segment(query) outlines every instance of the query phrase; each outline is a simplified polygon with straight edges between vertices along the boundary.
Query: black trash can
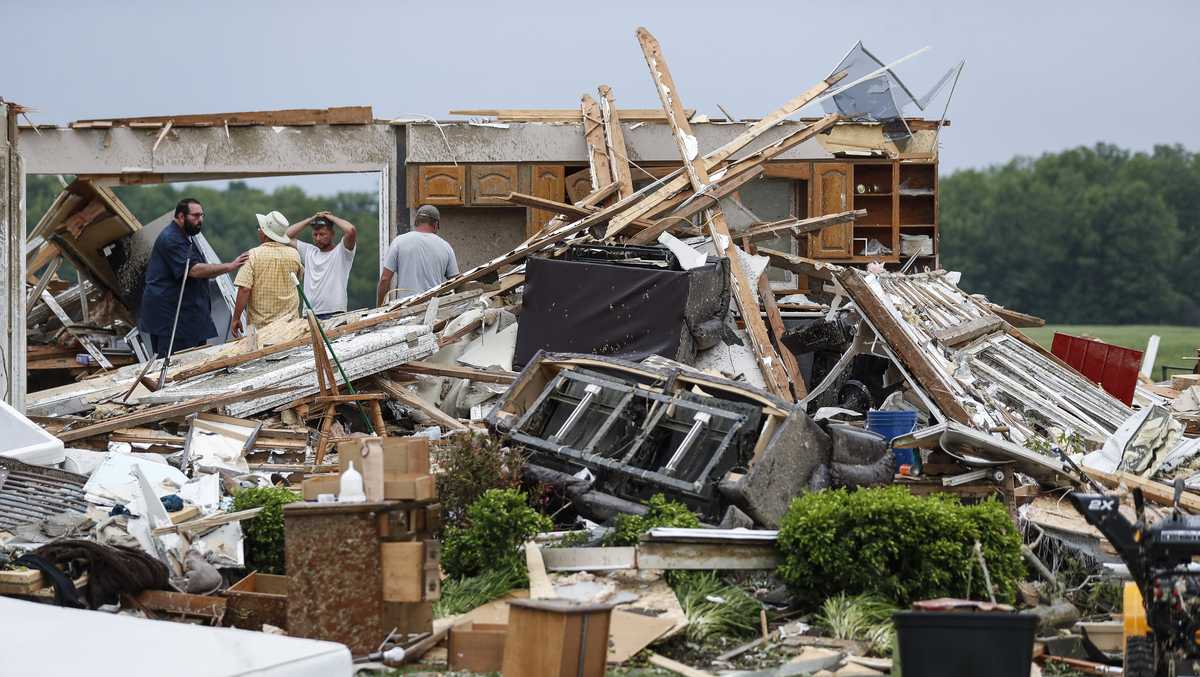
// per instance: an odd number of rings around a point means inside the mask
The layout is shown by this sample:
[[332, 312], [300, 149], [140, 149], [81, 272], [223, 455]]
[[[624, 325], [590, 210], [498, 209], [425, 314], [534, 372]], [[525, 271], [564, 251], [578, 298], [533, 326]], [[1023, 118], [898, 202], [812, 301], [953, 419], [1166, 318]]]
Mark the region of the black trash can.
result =
[[1030, 614], [978, 612], [918, 612], [897, 612], [893, 617], [898, 637], [900, 660], [903, 677], [1029, 677], [1037, 616]]

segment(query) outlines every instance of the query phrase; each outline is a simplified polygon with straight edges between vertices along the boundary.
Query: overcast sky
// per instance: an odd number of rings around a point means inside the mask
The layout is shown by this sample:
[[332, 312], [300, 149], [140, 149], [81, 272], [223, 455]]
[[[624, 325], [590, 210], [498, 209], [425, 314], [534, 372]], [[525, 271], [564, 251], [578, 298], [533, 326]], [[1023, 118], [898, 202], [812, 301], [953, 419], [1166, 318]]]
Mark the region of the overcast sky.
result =
[[[64, 123], [78, 118], [370, 105], [379, 119], [420, 114], [443, 118], [455, 108], [572, 108], [599, 84], [610, 84], [621, 107], [659, 106], [633, 31], [643, 25], [659, 38], [685, 104], [719, 117], [718, 102], [736, 116], [760, 116], [825, 77], [858, 39], [886, 62], [928, 45], [933, 49], [896, 69], [918, 96], [958, 60], [966, 60], [942, 139], [942, 171], [1004, 162], [1016, 154], [1031, 155], [1104, 140], [1138, 150], [1165, 142], [1200, 148], [1194, 43], [1200, 20], [1200, 2], [1171, 2], [926, 2], [690, 1], [685, 3], [563, 0], [543, 2], [271, 2], [266, 0], [114, 3], [0, 0], [7, 64], [0, 76], [0, 97], [35, 108], [34, 121]], [[299, 183], [314, 192], [376, 188], [373, 177], [278, 179], [260, 184]]]

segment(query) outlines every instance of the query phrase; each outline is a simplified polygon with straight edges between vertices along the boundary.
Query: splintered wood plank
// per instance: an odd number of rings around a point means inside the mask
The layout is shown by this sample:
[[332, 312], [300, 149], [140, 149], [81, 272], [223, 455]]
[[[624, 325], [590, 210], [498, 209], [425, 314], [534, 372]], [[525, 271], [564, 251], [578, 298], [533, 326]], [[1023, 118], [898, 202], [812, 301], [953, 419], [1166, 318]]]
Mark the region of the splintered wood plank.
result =
[[804, 219], [790, 219], [777, 223], [766, 224], [749, 228], [741, 233], [741, 237], [746, 238], [752, 241], [762, 239], [774, 237], [779, 231], [785, 230], [794, 235], [800, 235], [820, 230], [833, 225], [850, 222], [867, 214], [866, 209], [860, 209]]
[[[709, 225], [716, 250], [728, 259], [737, 305], [750, 338], [758, 364], [769, 390], [785, 400], [794, 401], [788, 377], [782, 359], [771, 344], [769, 334], [760, 314], [758, 302], [742, 267], [738, 252], [721, 209], [717, 206], [709, 211]], [[699, 153], [696, 139], [683, 112], [679, 94], [657, 40], [643, 28], [638, 28], [637, 34], [682, 158], [686, 172], [694, 191], [699, 193], [707, 187], [710, 179], [704, 162], [694, 162]]]
[[782, 338], [786, 330], [772, 289], [767, 275], [765, 271], [759, 278], [758, 288], [763, 307], [766, 313], [773, 343], [782, 359], [784, 368], [790, 381], [793, 396], [797, 400], [803, 399], [807, 394], [806, 386], [802, 377], [798, 363], [794, 355], [782, 342]]
[[65, 442], [69, 442], [122, 429], [132, 428], [167, 419], [216, 408], [241, 401], [283, 393], [297, 389], [292, 387], [268, 387], [208, 396], [177, 403], [154, 406], [129, 414], [115, 417], [80, 428], [58, 432], [54, 435]]
[[593, 191], [612, 183], [614, 180], [606, 143], [604, 117], [600, 107], [590, 95], [584, 94], [581, 99], [581, 106], [585, 139], [587, 146], [589, 166]]
[[373, 122], [373, 114], [371, 106], [349, 106], [323, 109], [289, 109], [269, 111], [236, 112], [204, 114], [114, 118], [102, 120], [81, 120], [74, 122], [72, 126], [106, 122], [114, 126], [124, 126], [141, 127], [172, 122], [175, 127], [187, 126], [242, 125], [270, 125], [277, 126], [323, 124], [369, 124]]
[[[712, 185], [702, 198], [696, 199], [674, 211], [669, 216], [655, 220], [653, 226], [631, 236], [629, 240], [632, 244], [650, 244], [656, 241], [659, 235], [674, 225], [678, 225], [680, 221], [688, 219], [716, 201], [739, 190], [741, 186], [762, 174], [764, 168], [760, 166], [736, 175], [727, 180]], [[637, 224], [641, 220], [636, 220], [632, 223]]]
[[466, 379], [474, 381], [502, 384], [512, 384], [518, 376], [515, 372], [497, 371], [489, 371], [456, 365], [446, 365], [420, 361], [414, 361], [403, 364], [395, 370], [415, 374]]
[[601, 99], [599, 104], [603, 117], [604, 135], [611, 168], [611, 175], [617, 181], [619, 186], [618, 193], [620, 198], [626, 198], [633, 194], [633, 187], [629, 161], [620, 121], [621, 117], [615, 104], [611, 88], [606, 85], [601, 85], [598, 89]]
[[403, 386], [383, 376], [376, 375], [374, 379], [378, 389], [407, 406], [421, 411], [436, 424], [450, 430], [459, 430], [468, 428], [465, 423], [449, 415]]
[[[831, 114], [812, 124], [794, 132], [772, 143], [750, 155], [728, 165], [720, 176], [720, 181], [729, 181], [746, 171], [753, 171], [772, 159], [793, 147], [819, 134], [827, 131], [843, 118], [839, 115]], [[667, 178], [649, 195], [611, 220], [605, 234], [605, 238], [610, 238], [621, 232], [630, 222], [645, 215], [689, 186], [690, 179], [681, 168]], [[702, 160], [711, 172], [719, 165], [706, 158]], [[732, 142], [723, 148], [731, 147]]]
[[[477, 117], [495, 117], [498, 121], [519, 122], [525, 121], [534, 122], [578, 122], [580, 118], [580, 112], [572, 109], [465, 109], [448, 111], [450, 115]], [[662, 110], [658, 109], [620, 109], [619, 114], [622, 120], [634, 122], [646, 121], [651, 122], [662, 122], [666, 120]], [[685, 111], [689, 117], [694, 114], [694, 110]]]

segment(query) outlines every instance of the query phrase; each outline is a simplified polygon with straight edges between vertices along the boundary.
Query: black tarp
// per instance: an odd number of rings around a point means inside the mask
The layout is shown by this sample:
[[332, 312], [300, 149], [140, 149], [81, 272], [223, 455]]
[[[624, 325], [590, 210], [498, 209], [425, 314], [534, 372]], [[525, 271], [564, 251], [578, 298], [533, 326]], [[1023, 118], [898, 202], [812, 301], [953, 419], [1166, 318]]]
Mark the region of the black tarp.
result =
[[694, 360], [696, 350], [711, 347], [720, 339], [728, 313], [730, 295], [726, 260], [716, 260], [689, 271], [623, 263], [531, 257], [527, 262], [525, 287], [513, 366], [522, 367], [540, 350], [608, 355], [636, 362], [652, 354], [688, 363]]

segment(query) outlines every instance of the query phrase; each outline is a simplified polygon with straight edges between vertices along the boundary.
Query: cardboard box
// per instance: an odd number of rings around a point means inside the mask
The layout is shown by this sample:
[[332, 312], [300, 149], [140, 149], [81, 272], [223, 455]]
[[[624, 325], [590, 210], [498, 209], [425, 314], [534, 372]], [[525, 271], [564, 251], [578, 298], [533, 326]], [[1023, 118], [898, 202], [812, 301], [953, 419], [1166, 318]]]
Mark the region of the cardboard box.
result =
[[502, 667], [505, 642], [507, 634], [507, 625], [467, 622], [453, 627], [449, 632], [448, 647], [448, 666], [450, 670], [480, 673], [499, 673]]
[[320, 494], [337, 494], [340, 488], [340, 475], [315, 475], [304, 478], [301, 483], [304, 501], [316, 501]]
[[383, 482], [383, 494], [385, 498], [395, 500], [420, 501], [429, 501], [436, 498], [436, 485], [435, 478], [431, 475], [401, 475]]
[[353, 461], [355, 469], [363, 475], [364, 489], [368, 501], [395, 500], [432, 500], [436, 495], [436, 485], [430, 473], [429, 450], [429, 440], [424, 437], [364, 437], [338, 443], [339, 469], [344, 472]]
[[383, 600], [389, 602], [423, 602], [424, 586], [424, 543], [418, 542], [389, 542], [381, 544], [381, 563], [383, 583]]
[[433, 620], [432, 603], [427, 601], [407, 603], [403, 602], [385, 602], [383, 604], [383, 625], [388, 628], [396, 628], [397, 633], [404, 635], [417, 635], [423, 633], [431, 633]]

